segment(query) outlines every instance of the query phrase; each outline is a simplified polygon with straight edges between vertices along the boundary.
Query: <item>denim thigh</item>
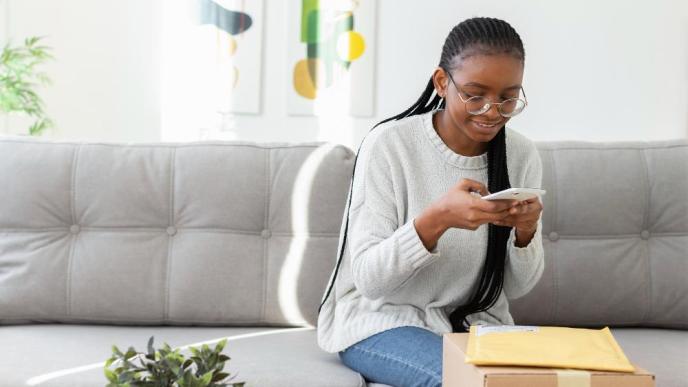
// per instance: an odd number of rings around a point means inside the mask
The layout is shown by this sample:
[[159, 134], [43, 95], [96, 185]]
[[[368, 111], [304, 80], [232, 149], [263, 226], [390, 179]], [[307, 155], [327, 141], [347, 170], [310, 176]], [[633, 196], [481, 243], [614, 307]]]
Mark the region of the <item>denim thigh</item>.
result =
[[339, 353], [339, 357], [346, 366], [359, 373], [369, 382], [382, 383], [397, 387], [417, 387], [442, 386], [442, 361], [443, 349], [441, 336], [423, 328], [408, 326], [404, 326], [387, 330], [376, 334], [353, 345]]

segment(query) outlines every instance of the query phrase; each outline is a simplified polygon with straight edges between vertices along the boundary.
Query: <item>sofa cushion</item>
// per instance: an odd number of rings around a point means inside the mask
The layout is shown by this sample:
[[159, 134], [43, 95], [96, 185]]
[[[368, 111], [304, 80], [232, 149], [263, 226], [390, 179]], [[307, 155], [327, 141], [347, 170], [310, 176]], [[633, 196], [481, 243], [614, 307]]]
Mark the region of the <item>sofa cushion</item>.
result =
[[222, 142], [135, 144], [84, 144], [17, 139], [0, 139], [0, 246], [0, 324], [35, 322], [104, 322], [116, 324], [275, 325], [315, 326], [317, 309], [335, 259], [341, 221], [353, 164], [353, 152], [346, 147], [321, 143], [294, 144]]
[[[344, 366], [336, 355], [324, 352], [317, 347], [315, 330], [311, 328], [230, 328], [208, 327], [141, 327], [47, 324], [20, 326], [3, 326], [0, 330], [0, 387], [31, 386], [70, 386], [74, 387], [104, 385], [103, 363], [111, 354], [112, 344], [124, 349], [133, 346], [142, 352], [149, 337], [155, 336], [155, 346], [160, 347], [164, 341], [174, 347], [195, 346], [205, 342], [211, 345], [224, 337], [229, 337], [224, 352], [231, 357], [226, 369], [240, 381], [248, 381], [247, 386], [365, 386], [360, 375]], [[634, 328], [613, 328], [612, 333], [632, 362], [654, 373], [657, 387], [688, 387], [688, 368], [684, 365], [688, 355], [688, 332], [679, 330]], [[189, 355], [188, 349], [183, 348], [182, 353]], [[378, 383], [369, 386], [384, 387]]]
[[655, 374], [655, 386], [660, 387], [688, 387], [688, 331], [665, 329], [627, 328], [612, 328], [612, 334], [624, 351], [631, 362]]
[[[49, 387], [65, 386], [74, 387], [104, 386], [107, 382], [103, 372], [104, 361], [111, 356], [111, 347], [116, 344], [121, 350], [131, 346], [143, 352], [149, 337], [154, 335], [155, 347], [159, 349], [165, 341], [173, 347], [199, 346], [202, 342], [212, 345], [226, 336], [229, 340], [223, 352], [231, 357], [224, 369], [237, 377], [234, 381], [246, 381], [248, 386], [275, 387], [297, 386], [302, 387], [360, 387], [366, 385], [362, 377], [342, 364], [337, 355], [324, 352], [317, 346], [315, 329], [311, 328], [243, 328], [195, 327], [139, 327], [51, 324], [0, 327], [0, 387], [32, 386]], [[190, 357], [190, 350], [183, 348], [182, 353]]]
[[632, 326], [688, 328], [688, 190], [688, 140], [650, 142], [597, 143], [575, 142], [537, 143], [543, 163], [543, 187], [548, 192], [543, 197], [543, 244], [545, 252], [545, 267], [542, 277], [528, 295], [510, 302], [511, 312], [517, 324], [580, 326]]

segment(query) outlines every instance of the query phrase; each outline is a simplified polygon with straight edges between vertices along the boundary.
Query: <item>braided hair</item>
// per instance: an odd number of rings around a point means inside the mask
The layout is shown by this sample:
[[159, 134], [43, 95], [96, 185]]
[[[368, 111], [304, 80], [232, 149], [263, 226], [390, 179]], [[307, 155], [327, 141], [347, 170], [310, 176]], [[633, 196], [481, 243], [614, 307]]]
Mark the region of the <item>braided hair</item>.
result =
[[[443, 46], [439, 66], [446, 72], [458, 67], [463, 60], [475, 55], [486, 55], [505, 54], [510, 55], [523, 62], [525, 58], [525, 54], [522, 42], [517, 32], [505, 21], [493, 18], [477, 17], [465, 20], [454, 27], [448, 35]], [[485, 263], [477, 286], [466, 304], [458, 306], [449, 316], [453, 332], [466, 331], [469, 327], [466, 315], [488, 310], [497, 300], [503, 287], [506, 251], [507, 243], [511, 228], [488, 224], [488, 243]], [[495, 136], [488, 144], [487, 150], [488, 162], [488, 190], [493, 193], [510, 188], [507, 165], [505, 126]], [[445, 108], [445, 100], [437, 94], [431, 77], [424, 91], [415, 103], [403, 112], [379, 122], [373, 129], [386, 122]], [[349, 219], [349, 202], [344, 233], [338, 259], [329, 287], [324, 296], [318, 312], [331, 292], [339, 269], [345, 245]], [[353, 174], [350, 188], [353, 189]], [[353, 168], [355, 170], [357, 156]]]

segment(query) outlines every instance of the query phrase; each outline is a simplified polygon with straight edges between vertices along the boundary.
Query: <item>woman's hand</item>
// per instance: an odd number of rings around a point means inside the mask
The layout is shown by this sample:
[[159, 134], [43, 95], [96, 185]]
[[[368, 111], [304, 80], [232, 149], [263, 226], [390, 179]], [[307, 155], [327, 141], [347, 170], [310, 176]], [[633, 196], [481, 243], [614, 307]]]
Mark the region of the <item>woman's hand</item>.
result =
[[514, 203], [515, 204], [508, 211], [509, 215], [504, 218], [493, 222], [495, 225], [514, 227], [524, 232], [534, 232], [541, 214], [543, 207], [538, 197]]
[[509, 210], [517, 202], [513, 200], [486, 201], [470, 192], [477, 192], [484, 196], [488, 194], [487, 188], [482, 183], [468, 179], [462, 179], [445, 194], [423, 211], [414, 221], [414, 225], [418, 234], [426, 249], [430, 251], [434, 249], [439, 239], [448, 228], [459, 228], [475, 230], [483, 224], [504, 220], [509, 216]]
[[503, 221], [509, 218], [510, 214], [509, 210], [513, 208], [516, 203], [516, 200], [508, 200], [486, 201], [470, 192], [478, 192], [482, 196], [489, 194], [487, 188], [480, 182], [468, 179], [463, 179], [434, 204], [439, 208], [447, 228], [458, 228], [474, 230], [486, 223], [494, 223], [499, 221]]
[[535, 233], [537, 226], [543, 207], [538, 197], [516, 203], [509, 211], [509, 215], [503, 219], [492, 222], [496, 225], [512, 227], [516, 228], [516, 246], [523, 247], [529, 243]]

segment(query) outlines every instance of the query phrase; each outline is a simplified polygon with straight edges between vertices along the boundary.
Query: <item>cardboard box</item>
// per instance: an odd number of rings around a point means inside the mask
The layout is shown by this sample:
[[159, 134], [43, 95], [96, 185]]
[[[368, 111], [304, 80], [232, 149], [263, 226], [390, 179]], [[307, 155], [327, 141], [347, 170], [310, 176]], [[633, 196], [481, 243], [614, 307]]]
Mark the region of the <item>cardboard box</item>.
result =
[[464, 362], [468, 340], [468, 333], [450, 333], [443, 336], [443, 387], [623, 387], [654, 387], [655, 383], [653, 374], [633, 364], [636, 369], [635, 373], [578, 370], [555, 368], [508, 366], [478, 366]]

